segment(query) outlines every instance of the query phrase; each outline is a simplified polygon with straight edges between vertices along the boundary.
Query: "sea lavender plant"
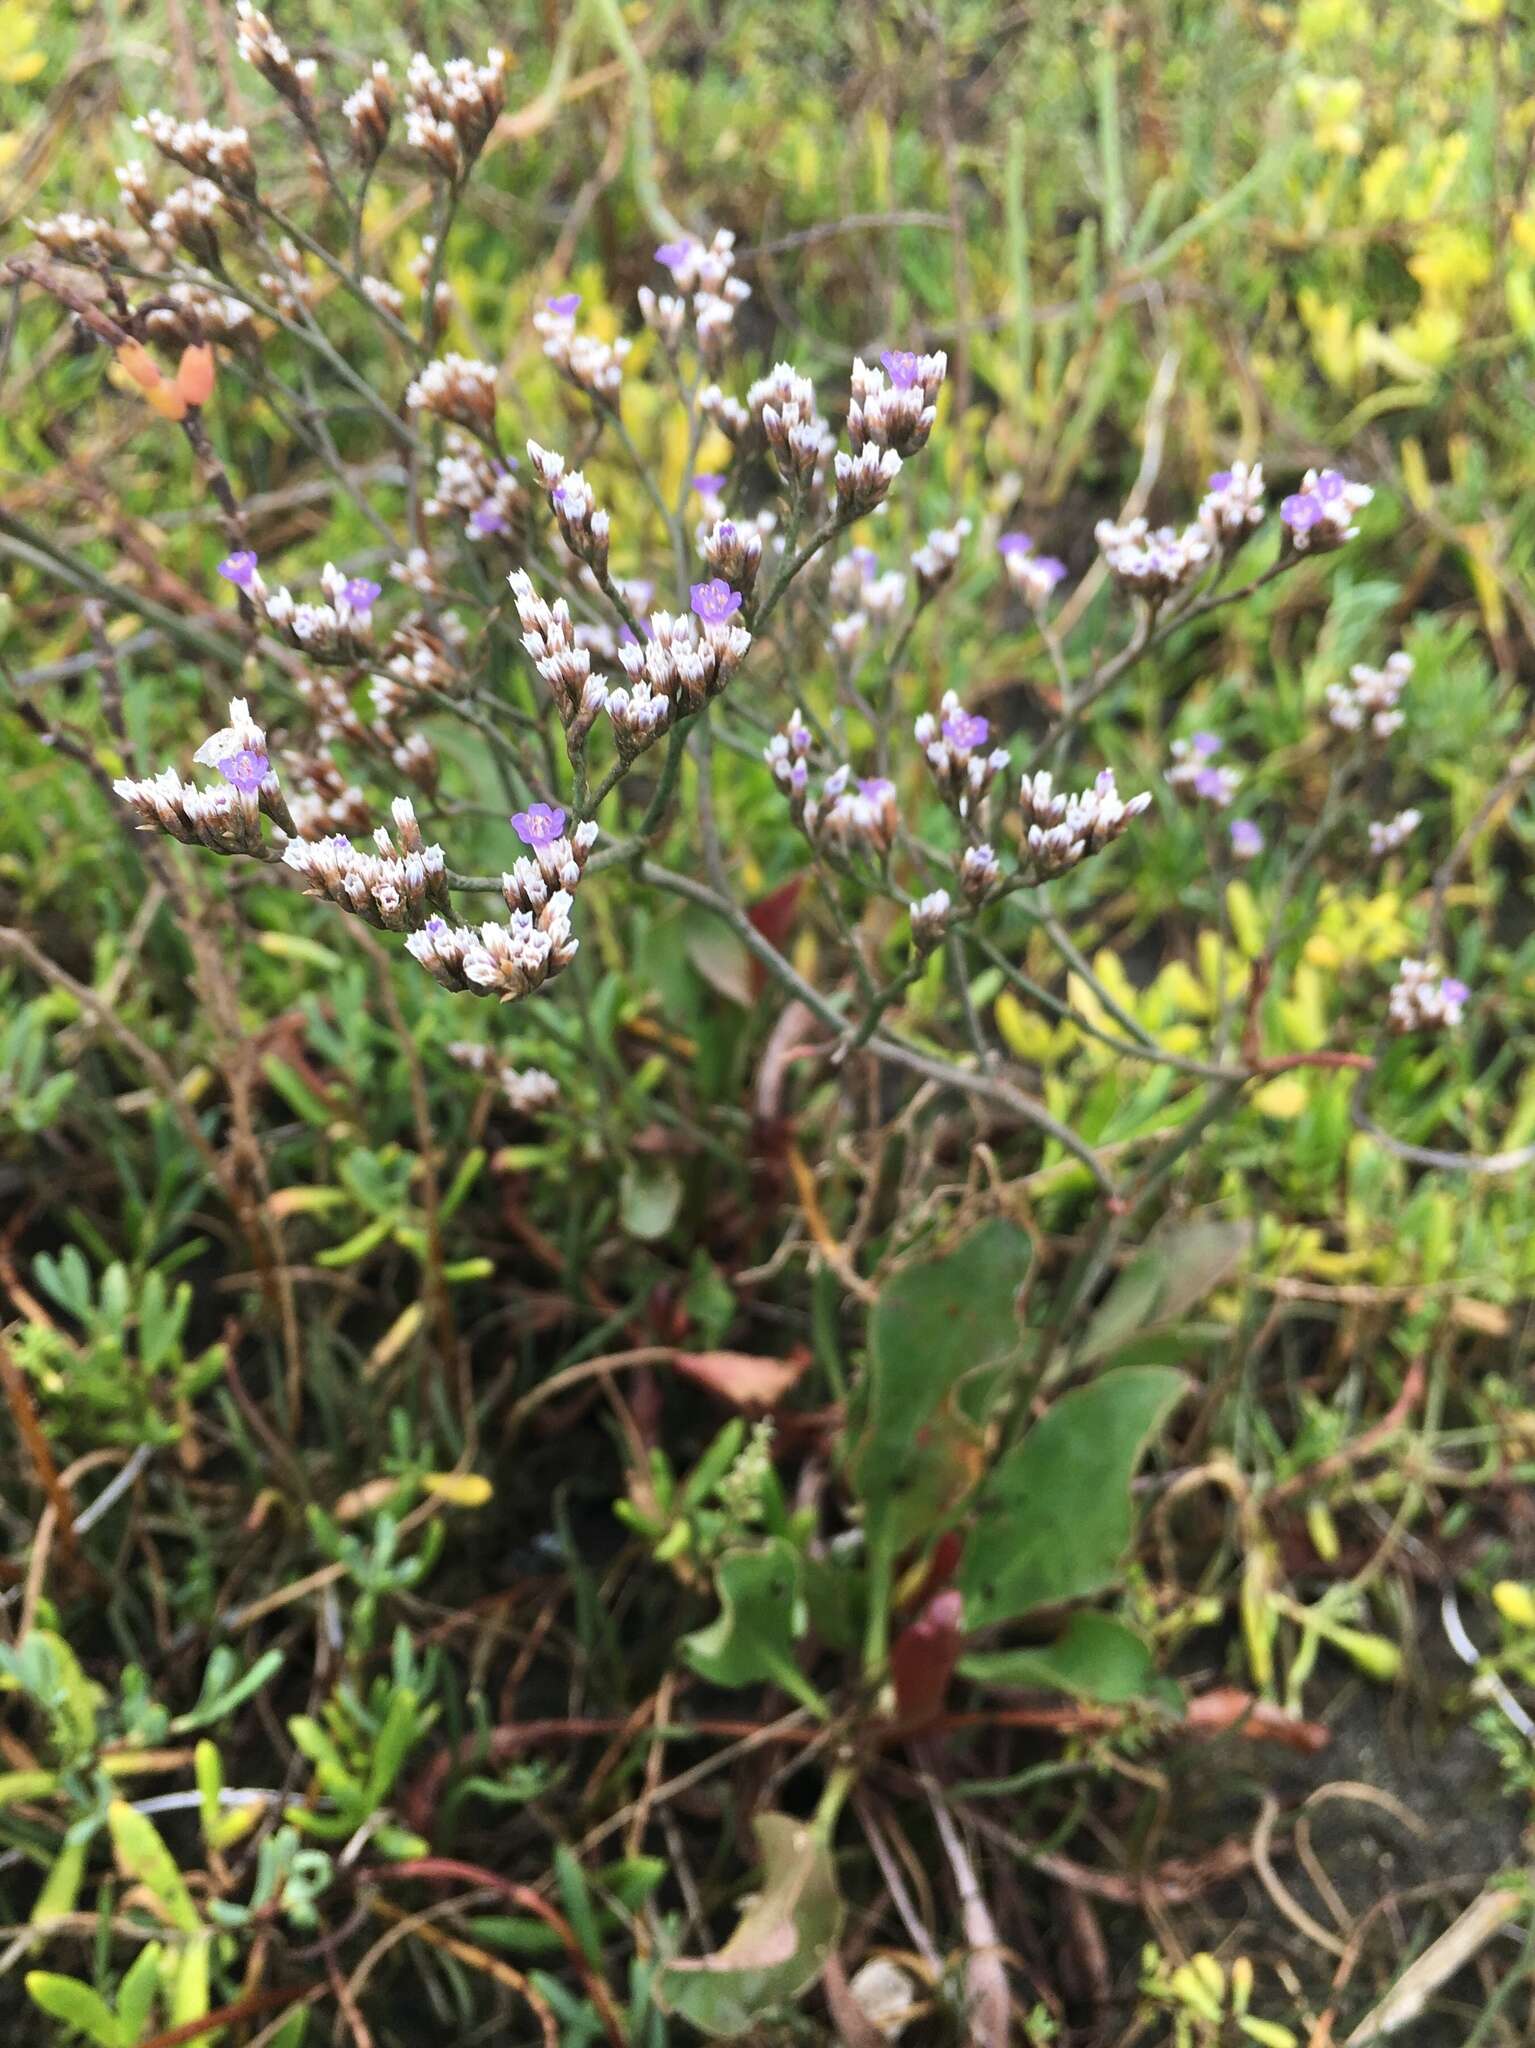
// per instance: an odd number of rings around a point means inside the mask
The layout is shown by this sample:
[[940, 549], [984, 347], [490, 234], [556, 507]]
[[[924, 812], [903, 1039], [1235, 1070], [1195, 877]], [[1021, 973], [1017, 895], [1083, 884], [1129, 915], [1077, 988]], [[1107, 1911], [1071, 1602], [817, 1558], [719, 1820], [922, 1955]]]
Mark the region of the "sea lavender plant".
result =
[[[854, 1046], [970, 1093], [1023, 1101], [965, 1048], [921, 1050], [898, 1023], [901, 1000], [941, 947], [963, 988], [968, 947], [994, 952], [1014, 899], [1038, 895], [1051, 929], [1050, 890], [1127, 837], [1153, 830], [1150, 789], [1125, 794], [1102, 761], [1074, 768], [1090, 708], [1172, 632], [1243, 593], [1229, 575], [1270, 524], [1264, 467], [1241, 459], [1212, 474], [1186, 523], [1155, 525], [1140, 511], [1096, 525], [1100, 561], [1130, 618], [1119, 648], [1079, 664], [1050, 621], [1069, 578], [1064, 560], [1015, 527], [988, 541], [1051, 663], [1046, 730], [951, 688], [907, 725], [900, 711], [915, 633], [977, 566], [970, 518], [933, 526], [898, 566], [875, 524], [939, 430], [948, 359], [900, 339], [850, 362], [842, 391], [783, 358], [754, 373], [741, 352], [739, 313], [751, 297], [731, 232], [669, 234], [653, 251], [665, 287], [640, 286], [632, 314], [556, 276], [520, 312], [553, 381], [544, 421], [513, 455], [498, 357], [466, 347], [444, 261], [457, 200], [505, 105], [505, 58], [413, 59], [398, 84], [382, 62], [347, 80], [292, 50], [257, 8], [241, 4], [238, 43], [338, 199], [361, 196], [397, 153], [439, 182], [438, 218], [410, 256], [368, 244], [359, 210], [341, 248], [287, 216], [262, 165], [274, 131], [179, 120], [152, 108], [135, 126], [154, 155], [121, 167], [122, 223], [64, 214], [33, 228], [50, 268], [22, 258], [11, 274], [54, 294], [193, 446], [228, 542], [216, 574], [233, 603], [224, 630], [250, 662], [247, 695], [195, 757], [215, 778], [200, 789], [171, 769], [115, 785], [140, 827], [290, 872], [314, 895], [388, 934], [449, 992], [525, 1000], [577, 959], [580, 892], [623, 877], [691, 900], [740, 934], [787, 999], [811, 1000], [839, 1057]], [[204, 425], [221, 355], [269, 342], [347, 372], [313, 288], [322, 274], [382, 335], [400, 369], [393, 389], [364, 393], [404, 464], [412, 520], [356, 492], [383, 554], [310, 568], [255, 530], [242, 479], [224, 474]], [[851, 982], [809, 991], [788, 953], [751, 926], [720, 818], [719, 748], [762, 754], [831, 911]], [[464, 873], [450, 858], [458, 814], [445, 788], [444, 746], [455, 720], [488, 755], [502, 791], [510, 857], [500, 876]], [[1277, 546], [1256, 587], [1352, 540], [1370, 488], [1323, 468], [1278, 501]], [[1173, 739], [1166, 788], [1195, 807], [1226, 811], [1244, 780], [1212, 733]], [[1327, 692], [1334, 726], [1388, 736], [1410, 663], [1400, 654]], [[683, 411], [681, 490], [663, 490], [635, 424], [669, 396]], [[1258, 862], [1265, 838], [1250, 819], [1224, 833], [1233, 861]], [[1410, 810], [1370, 832], [1377, 856], [1401, 848], [1417, 818]], [[492, 892], [504, 899], [506, 922], [473, 911]]]

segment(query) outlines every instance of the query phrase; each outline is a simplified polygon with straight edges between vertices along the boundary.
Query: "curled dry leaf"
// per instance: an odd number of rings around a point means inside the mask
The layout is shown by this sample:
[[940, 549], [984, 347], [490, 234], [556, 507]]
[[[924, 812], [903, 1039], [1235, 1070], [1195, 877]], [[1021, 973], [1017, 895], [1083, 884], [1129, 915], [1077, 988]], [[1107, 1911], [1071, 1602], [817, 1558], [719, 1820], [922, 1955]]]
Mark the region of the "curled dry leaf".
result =
[[725, 1350], [676, 1353], [675, 1368], [736, 1406], [747, 1408], [771, 1408], [779, 1403], [803, 1375], [812, 1359], [810, 1352], [797, 1352], [783, 1359]]

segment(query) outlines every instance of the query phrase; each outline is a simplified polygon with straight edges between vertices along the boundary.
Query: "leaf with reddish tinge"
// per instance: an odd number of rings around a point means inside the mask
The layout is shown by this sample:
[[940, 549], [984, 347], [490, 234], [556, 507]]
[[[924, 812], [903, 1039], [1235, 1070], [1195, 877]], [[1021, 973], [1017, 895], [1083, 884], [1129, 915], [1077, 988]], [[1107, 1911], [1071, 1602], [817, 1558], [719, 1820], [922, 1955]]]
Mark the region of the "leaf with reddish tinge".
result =
[[943, 1709], [952, 1675], [964, 1643], [963, 1599], [958, 1592], [950, 1588], [933, 1596], [919, 1617], [897, 1635], [891, 1649], [890, 1663], [898, 1724], [907, 1731], [916, 1731], [933, 1721]]
[[767, 1813], [753, 1823], [762, 1863], [761, 1883], [729, 1940], [716, 1953], [699, 1959], [674, 1959], [661, 1967], [655, 1984], [661, 2009], [686, 2020], [714, 2039], [736, 2039], [748, 2034], [762, 2015], [797, 1999], [817, 1981], [835, 1950], [844, 1917], [829, 1846], [811, 1825], [789, 1816]]
[[800, 1379], [811, 1361], [808, 1351], [783, 1360], [726, 1350], [700, 1352], [677, 1352], [674, 1361], [676, 1369], [736, 1406], [768, 1408], [776, 1406]]

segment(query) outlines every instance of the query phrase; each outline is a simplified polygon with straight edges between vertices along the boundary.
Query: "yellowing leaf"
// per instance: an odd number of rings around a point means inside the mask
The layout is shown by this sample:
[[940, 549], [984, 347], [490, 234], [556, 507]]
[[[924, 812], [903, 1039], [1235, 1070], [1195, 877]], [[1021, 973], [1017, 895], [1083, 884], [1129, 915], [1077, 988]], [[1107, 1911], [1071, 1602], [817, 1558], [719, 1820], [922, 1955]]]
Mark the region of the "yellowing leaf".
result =
[[1243, 955], [1250, 961], [1260, 959], [1264, 949], [1264, 938], [1262, 921], [1252, 889], [1242, 879], [1234, 879], [1227, 885], [1226, 906], [1233, 935]]
[[490, 1481], [478, 1473], [426, 1473], [421, 1483], [429, 1494], [452, 1505], [474, 1509], [485, 1506], [492, 1498], [494, 1489]]
[[1004, 990], [996, 998], [993, 1014], [999, 1034], [1007, 1046], [1019, 1059], [1032, 1064], [1045, 1064], [1050, 1057], [1053, 1033], [1038, 1012], [1028, 1009], [1010, 990]]
[[1296, 1073], [1277, 1077], [1258, 1090], [1252, 1098], [1254, 1105], [1262, 1114], [1283, 1120], [1292, 1120], [1302, 1114], [1309, 1102], [1309, 1093], [1304, 1081]]
[[1535, 1589], [1515, 1581], [1503, 1580], [1494, 1585], [1492, 1592], [1493, 1601], [1501, 1616], [1512, 1626], [1520, 1630], [1535, 1631]]

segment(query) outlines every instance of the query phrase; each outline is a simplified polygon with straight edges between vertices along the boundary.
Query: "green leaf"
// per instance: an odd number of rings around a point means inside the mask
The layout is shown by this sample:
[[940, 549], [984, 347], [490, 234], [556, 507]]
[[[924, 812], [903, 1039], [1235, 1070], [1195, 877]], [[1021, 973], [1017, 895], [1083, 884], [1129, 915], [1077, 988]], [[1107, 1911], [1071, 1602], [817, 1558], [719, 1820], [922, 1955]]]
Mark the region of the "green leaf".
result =
[[219, 1651], [215, 1651], [205, 1674], [200, 1698], [191, 1711], [170, 1721], [169, 1728], [172, 1733], [186, 1733], [227, 1717], [278, 1673], [283, 1663], [283, 1652], [273, 1649], [262, 1654], [253, 1664], [235, 1677], [236, 1660], [221, 1661]]
[[[210, 1970], [211, 1938], [205, 1936], [188, 1944], [182, 1953], [170, 1991], [169, 2008], [173, 2028], [201, 2018], [210, 2011]], [[186, 2048], [207, 2048], [208, 2035], [200, 2034], [189, 2039]]]
[[753, 1822], [763, 1869], [757, 1891], [724, 1948], [702, 1959], [668, 1961], [656, 1974], [656, 1998], [662, 2010], [681, 2017], [714, 2039], [737, 2039], [749, 2033], [762, 2016], [795, 2000], [817, 1981], [839, 1938], [844, 1914], [828, 1845], [810, 1824], [784, 1815], [767, 1813]]
[[666, 1161], [632, 1156], [625, 1164], [620, 1182], [619, 1207], [622, 1224], [630, 1236], [642, 1242], [653, 1242], [665, 1237], [675, 1221], [682, 1201], [683, 1186], [675, 1167]]
[[42, 1926], [53, 1918], [73, 1912], [83, 1880], [89, 1845], [88, 1835], [77, 1839], [66, 1838], [50, 1869], [29, 1916], [30, 1925]]
[[715, 1623], [682, 1639], [681, 1653], [690, 1666], [708, 1681], [728, 1688], [766, 1681], [775, 1682], [824, 1718], [826, 1707], [794, 1662], [793, 1646], [805, 1623], [799, 1556], [786, 1541], [775, 1539], [756, 1549], [737, 1549], [724, 1554], [715, 1572], [721, 1612]]
[[59, 1773], [43, 1769], [29, 1769], [0, 1774], [0, 1808], [45, 1796], [56, 1790], [59, 1782]]
[[115, 2015], [98, 1993], [87, 1984], [69, 1977], [42, 1971], [30, 1971], [23, 1980], [28, 1994], [44, 2012], [83, 2033], [100, 2048], [127, 2048], [127, 2039]]
[[1237, 1266], [1251, 1244], [1252, 1234], [1249, 1224], [1202, 1218], [1156, 1234], [1146, 1250], [1125, 1269], [1095, 1314], [1075, 1355], [1080, 1365], [1104, 1358], [1125, 1340], [1174, 1321], [1203, 1300]]
[[123, 1977], [117, 1999], [119, 2021], [125, 2041], [138, 2043], [145, 2033], [159, 1983], [163, 1949], [160, 1943], [151, 1940], [145, 1944]]
[[152, 1821], [122, 1800], [113, 1800], [108, 1809], [108, 1824], [118, 1866], [124, 1878], [143, 1884], [161, 1905], [168, 1923], [191, 1935], [200, 1932], [202, 1923], [178, 1867]]
[[711, 914], [700, 918], [688, 931], [684, 944], [689, 963], [708, 986], [724, 998], [744, 1008], [749, 1008], [753, 1001], [751, 958], [740, 939]]
[[1062, 1397], [991, 1474], [982, 1491], [977, 1519], [965, 1549], [958, 1577], [970, 1629], [1012, 1619], [1037, 1609], [1096, 1593], [1112, 1581], [1132, 1535], [1130, 1483], [1145, 1444], [1187, 1385], [1182, 1375], [1165, 1367], [1121, 1367]]
[[1150, 1647], [1123, 1623], [1107, 1615], [1089, 1611], [1073, 1614], [1063, 1634], [1051, 1644], [966, 1656], [958, 1668], [966, 1676], [984, 1685], [1054, 1688], [1102, 1704], [1119, 1704], [1151, 1694], [1158, 1685]]
[[364, 1803], [371, 1809], [386, 1799], [395, 1782], [406, 1755], [421, 1731], [418, 1700], [413, 1690], [401, 1687], [392, 1691], [370, 1764]]
[[566, 1845], [560, 1844], [554, 1851], [555, 1872], [564, 1913], [588, 1961], [597, 1967], [601, 1967], [603, 1946], [601, 1931], [589, 1888], [579, 1861]]
[[864, 1502], [871, 1549], [883, 1541], [897, 1546], [936, 1512], [964, 1467], [955, 1439], [961, 1428], [934, 1429], [935, 1416], [966, 1379], [989, 1373], [1019, 1349], [1021, 1334], [1014, 1300], [1030, 1266], [1031, 1246], [1024, 1232], [999, 1217], [980, 1226], [950, 1251], [901, 1268], [882, 1289], [871, 1315], [864, 1428], [853, 1459], [852, 1480]]

